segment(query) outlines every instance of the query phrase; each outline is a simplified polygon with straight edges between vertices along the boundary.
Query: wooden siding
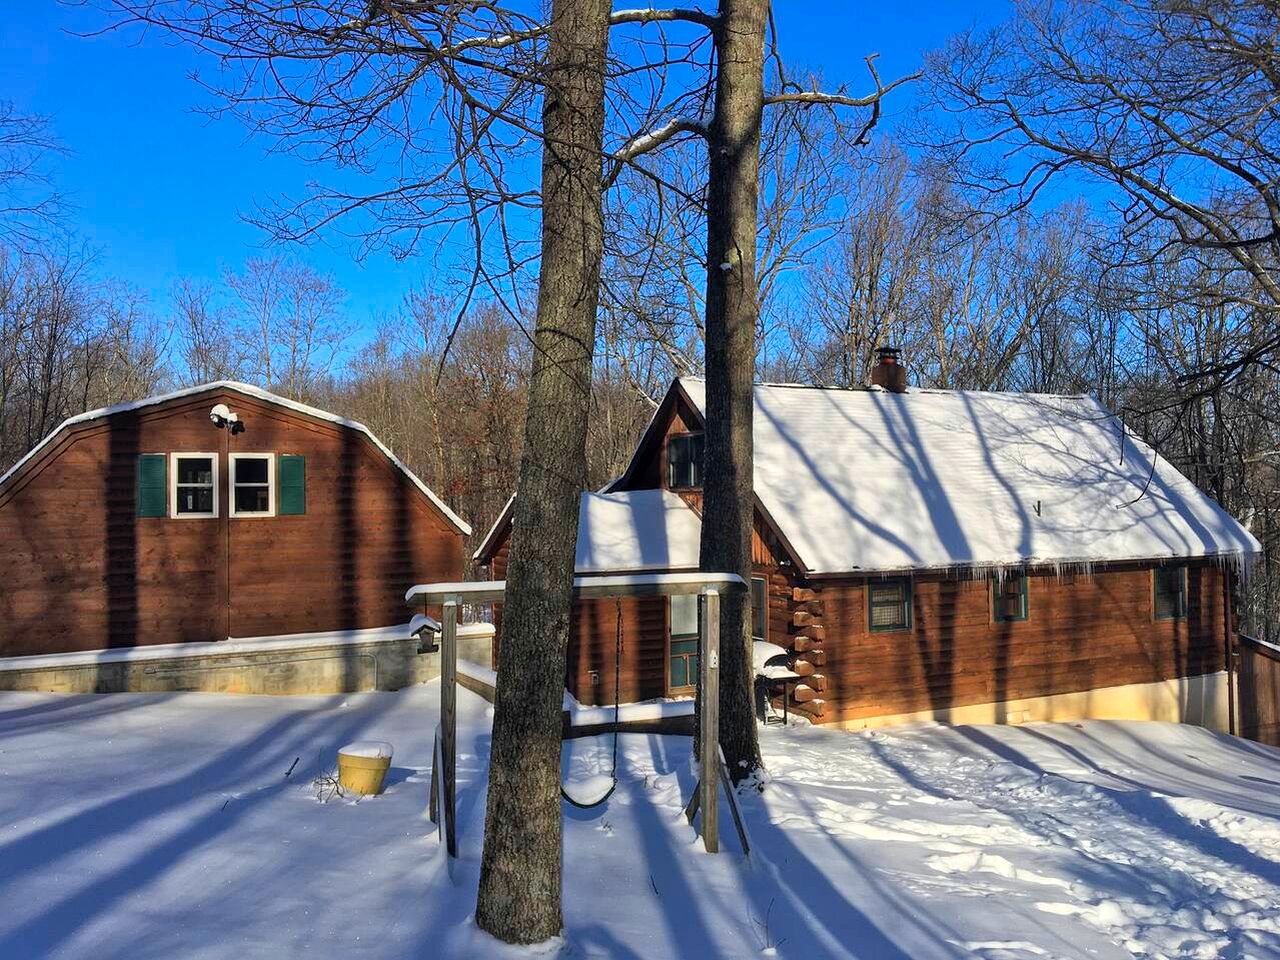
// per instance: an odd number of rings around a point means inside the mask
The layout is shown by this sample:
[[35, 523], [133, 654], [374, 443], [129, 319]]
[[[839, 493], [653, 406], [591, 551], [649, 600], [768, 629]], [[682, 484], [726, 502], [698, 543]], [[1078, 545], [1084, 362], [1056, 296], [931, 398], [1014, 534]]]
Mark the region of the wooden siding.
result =
[[[414, 582], [457, 579], [462, 575], [462, 535], [362, 433], [234, 392], [217, 390], [72, 426], [0, 491], [0, 579], [0, 656], [380, 626], [406, 621], [403, 591]], [[219, 456], [219, 517], [208, 519], [137, 518], [136, 513], [136, 464], [139, 453], [214, 452]], [[306, 514], [298, 516], [229, 518], [228, 452], [268, 452], [306, 456]], [[235, 436], [210, 424], [208, 409], [222, 401], [240, 415], [246, 429]]]
[[[565, 686], [583, 705], [606, 705], [614, 703], [617, 608], [613, 600], [576, 601], [572, 607], [566, 662]], [[621, 702], [634, 702], [668, 695], [667, 601], [663, 598], [622, 598], [623, 645], [621, 679]], [[752, 574], [769, 579], [769, 638], [781, 643], [786, 643], [790, 618], [791, 581], [780, 566], [772, 546], [773, 538], [757, 519], [752, 551], [759, 561]], [[506, 578], [510, 525], [500, 535], [489, 555], [488, 577], [499, 581]], [[495, 605], [492, 666], [497, 666], [502, 634], [502, 605]], [[597, 674], [593, 683], [592, 670]]]
[[1202, 564], [1189, 568], [1188, 614], [1185, 620], [1155, 621], [1150, 568], [1134, 567], [1059, 578], [1049, 573], [1028, 578], [1029, 615], [1025, 621], [993, 622], [990, 581], [919, 575], [912, 581], [912, 624], [907, 631], [872, 632], [867, 624], [866, 580], [816, 581], [809, 585], [818, 595], [825, 638], [822, 642], [822, 720], [853, 719], [1003, 701], [1205, 674], [1225, 669], [1224, 574], [1214, 566]]
[[[613, 704], [615, 695], [616, 626], [619, 607], [612, 600], [586, 600], [573, 603], [566, 656], [565, 687], [582, 703], [588, 705]], [[662, 598], [623, 598], [621, 604], [622, 625], [621, 702], [632, 702], [666, 696], [666, 601]], [[493, 579], [506, 579], [509, 529], [492, 554], [488, 575]], [[502, 608], [497, 603], [494, 608], [495, 631], [492, 666], [496, 667], [499, 659], [502, 633]]]

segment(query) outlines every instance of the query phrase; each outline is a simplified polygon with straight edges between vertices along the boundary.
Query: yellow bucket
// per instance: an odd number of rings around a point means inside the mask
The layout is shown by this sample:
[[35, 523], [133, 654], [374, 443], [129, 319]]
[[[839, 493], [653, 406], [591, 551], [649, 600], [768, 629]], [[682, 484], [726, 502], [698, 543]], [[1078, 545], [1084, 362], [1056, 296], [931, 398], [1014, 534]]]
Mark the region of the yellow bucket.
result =
[[381, 793], [385, 776], [390, 766], [393, 751], [389, 743], [378, 741], [369, 741], [350, 744], [338, 751], [339, 781], [343, 789], [363, 795], [376, 795]]

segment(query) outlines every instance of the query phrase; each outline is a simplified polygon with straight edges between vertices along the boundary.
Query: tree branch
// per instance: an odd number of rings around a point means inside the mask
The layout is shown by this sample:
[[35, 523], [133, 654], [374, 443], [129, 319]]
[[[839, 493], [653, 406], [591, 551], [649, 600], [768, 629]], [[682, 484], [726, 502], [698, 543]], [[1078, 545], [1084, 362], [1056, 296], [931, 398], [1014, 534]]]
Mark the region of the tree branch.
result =
[[689, 22], [698, 24], [711, 30], [715, 29], [719, 22], [718, 16], [695, 8], [678, 8], [666, 9], [639, 8], [614, 11], [610, 17], [610, 25], [616, 25], [632, 23], [673, 22]]

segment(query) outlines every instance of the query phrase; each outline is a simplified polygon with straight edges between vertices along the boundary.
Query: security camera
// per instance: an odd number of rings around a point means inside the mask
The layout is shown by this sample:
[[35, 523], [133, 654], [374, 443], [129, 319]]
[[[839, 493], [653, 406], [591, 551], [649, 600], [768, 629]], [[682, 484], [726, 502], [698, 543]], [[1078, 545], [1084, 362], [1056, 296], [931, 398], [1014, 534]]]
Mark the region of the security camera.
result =
[[238, 415], [232, 412], [226, 404], [219, 403], [210, 410], [209, 416], [212, 423], [219, 429], [236, 424], [240, 421]]

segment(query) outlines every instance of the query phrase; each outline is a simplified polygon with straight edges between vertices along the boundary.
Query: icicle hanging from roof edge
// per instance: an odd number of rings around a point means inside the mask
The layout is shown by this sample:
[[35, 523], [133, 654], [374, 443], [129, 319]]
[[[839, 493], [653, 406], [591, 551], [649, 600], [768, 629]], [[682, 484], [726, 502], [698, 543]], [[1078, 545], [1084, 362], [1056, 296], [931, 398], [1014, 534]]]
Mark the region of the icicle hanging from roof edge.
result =
[[1000, 586], [1011, 576], [1029, 576], [1038, 570], [1048, 568], [1057, 580], [1069, 575], [1093, 576], [1098, 562], [1093, 559], [1055, 559], [1051, 560], [1022, 560], [1003, 562], [975, 562], [954, 565], [948, 569], [952, 579], [974, 581], [992, 579]]
[[[1166, 565], [1183, 565], [1198, 561], [1213, 561], [1220, 569], [1233, 571], [1243, 585], [1247, 582], [1258, 555], [1237, 550], [1197, 556], [1177, 556], [1121, 559], [1077, 558], [1029, 559], [1002, 562], [978, 562], [956, 563], [945, 568], [947, 576], [953, 580], [975, 581], [994, 578], [1001, 585], [1008, 576], [1029, 576], [1048, 569], [1058, 581], [1070, 576], [1095, 577], [1098, 567], [1113, 563], [1132, 563]], [[865, 571], [867, 578], [891, 579], [902, 577], [914, 578], [922, 574], [937, 573], [939, 568], [913, 568], [900, 570]]]
[[1241, 586], [1247, 586], [1258, 558], [1258, 554], [1236, 550], [1224, 552], [1214, 555], [1213, 559], [1220, 570], [1233, 574]]

